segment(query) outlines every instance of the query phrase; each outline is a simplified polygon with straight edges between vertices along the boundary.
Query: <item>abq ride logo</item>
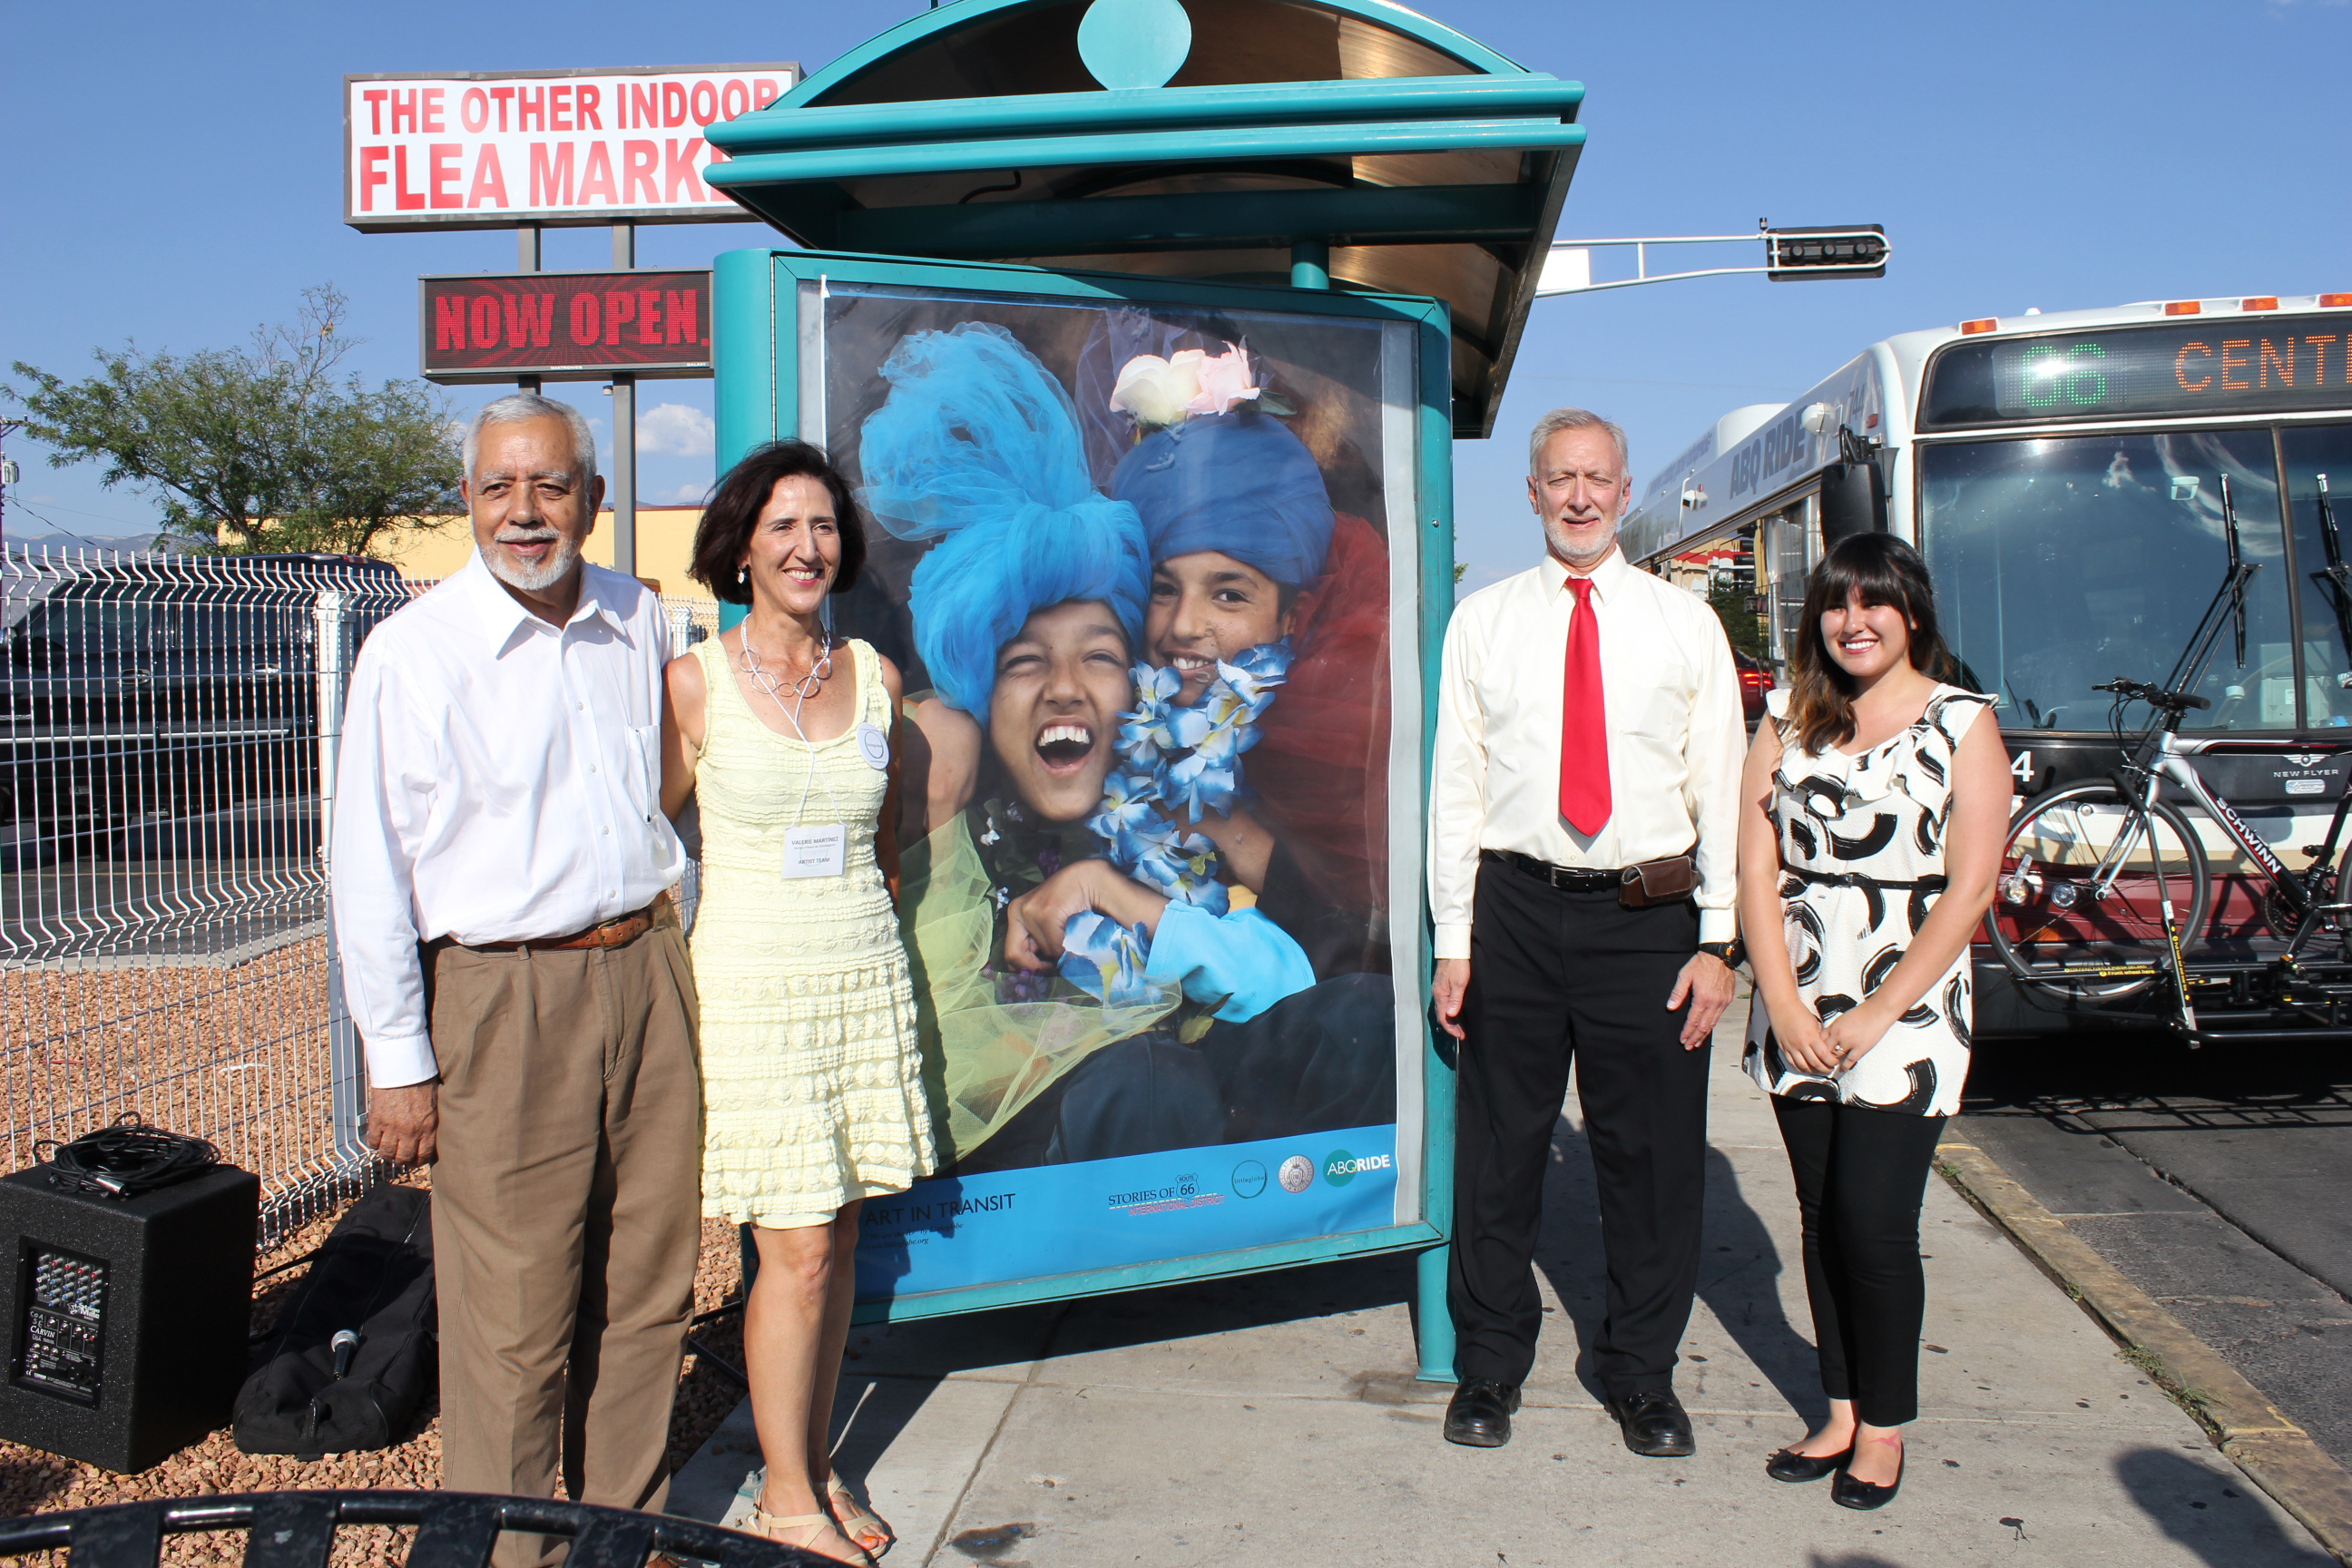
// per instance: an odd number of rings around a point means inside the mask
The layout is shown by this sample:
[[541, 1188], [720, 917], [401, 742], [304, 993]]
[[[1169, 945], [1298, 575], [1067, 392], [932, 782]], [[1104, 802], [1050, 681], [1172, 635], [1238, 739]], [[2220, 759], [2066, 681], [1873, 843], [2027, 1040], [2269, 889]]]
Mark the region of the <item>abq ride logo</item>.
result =
[[1323, 1161], [1323, 1173], [1327, 1182], [1333, 1186], [1344, 1186], [1359, 1173], [1393, 1169], [1391, 1155], [1384, 1154], [1359, 1158], [1342, 1149], [1331, 1152]]

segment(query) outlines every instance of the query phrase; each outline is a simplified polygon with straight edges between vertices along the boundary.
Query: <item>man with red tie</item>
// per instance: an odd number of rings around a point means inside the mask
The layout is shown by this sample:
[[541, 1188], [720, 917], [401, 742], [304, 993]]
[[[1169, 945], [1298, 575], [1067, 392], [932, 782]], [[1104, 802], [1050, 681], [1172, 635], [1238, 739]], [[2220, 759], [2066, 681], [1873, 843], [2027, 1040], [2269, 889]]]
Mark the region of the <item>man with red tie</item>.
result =
[[1547, 413], [1531, 432], [1528, 490], [1549, 548], [1537, 567], [1473, 594], [1457, 605], [1444, 646], [1429, 834], [1436, 1016], [1459, 1045], [1454, 1226], [1448, 1282], [1460, 1379], [1444, 1424], [1448, 1440], [1485, 1447], [1505, 1444], [1534, 1354], [1542, 1310], [1530, 1269], [1552, 1138], [1572, 1060], [1597, 1183], [1607, 1273], [1606, 1310], [1591, 1364], [1632, 1452], [1666, 1458], [1693, 1452], [1692, 1425], [1671, 1387], [1699, 1260], [1709, 1034], [1734, 994], [1737, 801], [1745, 737], [1736, 668], [1722, 627], [1706, 601], [1631, 565], [1615, 539], [1632, 489], [1623, 431], [1583, 409]]

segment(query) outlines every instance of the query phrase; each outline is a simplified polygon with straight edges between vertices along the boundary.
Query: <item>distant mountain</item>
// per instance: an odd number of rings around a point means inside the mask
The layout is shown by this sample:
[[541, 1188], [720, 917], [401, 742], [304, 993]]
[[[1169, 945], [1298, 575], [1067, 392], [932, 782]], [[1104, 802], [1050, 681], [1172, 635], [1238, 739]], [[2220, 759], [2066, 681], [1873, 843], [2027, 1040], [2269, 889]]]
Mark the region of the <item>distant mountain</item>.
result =
[[160, 548], [170, 551], [170, 541], [158, 532], [105, 536], [81, 536], [60, 531], [44, 534], [10, 536], [5, 542], [7, 554], [37, 556], [45, 552], [54, 554], [85, 551], [101, 551], [118, 552], [140, 552]]

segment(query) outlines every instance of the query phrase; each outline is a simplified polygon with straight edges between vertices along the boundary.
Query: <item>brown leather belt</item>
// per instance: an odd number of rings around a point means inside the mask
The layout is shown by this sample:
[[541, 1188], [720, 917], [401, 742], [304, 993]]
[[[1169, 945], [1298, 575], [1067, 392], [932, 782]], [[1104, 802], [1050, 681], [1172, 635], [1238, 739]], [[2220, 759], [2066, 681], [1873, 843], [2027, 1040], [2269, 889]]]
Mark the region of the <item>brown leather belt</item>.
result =
[[508, 952], [528, 951], [556, 952], [612, 949], [627, 945], [650, 931], [668, 909], [671, 896], [666, 890], [639, 910], [612, 919], [563, 937], [462, 944], [450, 937], [438, 938], [427, 945], [433, 948], [461, 946], [474, 952]]

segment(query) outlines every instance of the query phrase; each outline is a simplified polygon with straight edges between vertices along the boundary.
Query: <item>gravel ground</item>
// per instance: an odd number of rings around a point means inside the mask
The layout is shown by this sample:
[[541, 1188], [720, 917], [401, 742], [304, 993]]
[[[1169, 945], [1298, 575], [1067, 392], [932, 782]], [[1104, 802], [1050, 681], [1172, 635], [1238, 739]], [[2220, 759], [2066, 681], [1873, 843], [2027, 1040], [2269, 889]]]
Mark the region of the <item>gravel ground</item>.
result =
[[[241, 1454], [225, 1428], [136, 1476], [121, 1476], [15, 1443], [0, 1442], [0, 1516], [15, 1516], [155, 1498], [284, 1489], [355, 1488], [431, 1489], [439, 1487], [438, 1403], [427, 1405], [419, 1426], [400, 1445], [387, 1449], [335, 1456], [318, 1461]], [[668, 1464], [674, 1473], [703, 1443], [741, 1397], [740, 1384], [691, 1352], [685, 1363], [671, 1426]], [[698, 1312], [739, 1295], [740, 1276], [736, 1228], [724, 1220], [705, 1222], [694, 1300]], [[340, 1531], [331, 1568], [390, 1568], [404, 1557], [403, 1531], [373, 1527]], [[170, 1564], [238, 1563], [245, 1549], [241, 1535], [167, 1537], [163, 1561]], [[319, 1217], [257, 1260], [259, 1271], [299, 1258], [320, 1244], [335, 1215]], [[255, 1331], [268, 1328], [302, 1273], [291, 1268], [256, 1288]], [[740, 1367], [740, 1319], [730, 1318], [701, 1333], [715, 1356]]]

